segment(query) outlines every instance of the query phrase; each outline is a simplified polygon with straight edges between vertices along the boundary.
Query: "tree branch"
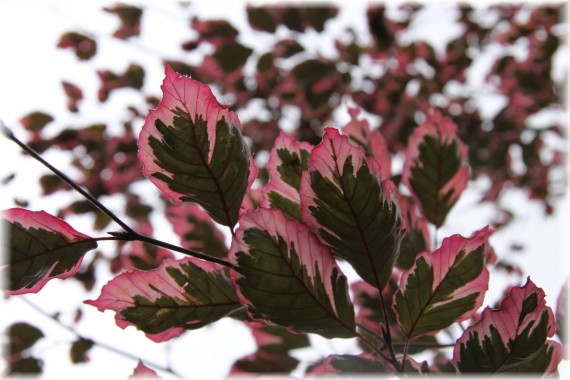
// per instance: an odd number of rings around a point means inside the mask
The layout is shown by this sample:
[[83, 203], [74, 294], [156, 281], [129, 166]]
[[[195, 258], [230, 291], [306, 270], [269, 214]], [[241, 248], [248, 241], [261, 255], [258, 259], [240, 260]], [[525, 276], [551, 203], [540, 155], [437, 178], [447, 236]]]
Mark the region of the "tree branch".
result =
[[63, 323], [55, 316], [50, 314], [38, 306], [26, 297], [24, 295], [16, 298], [21, 300], [30, 307], [43, 316], [50, 319], [59, 325], [59, 326], [75, 335], [78, 339], [89, 340], [95, 345], [114, 353], [136, 361], [141, 360], [154, 369], [170, 373], [175, 376], [182, 379], [183, 377], [172, 369], [170, 366], [166, 367], [148, 360], [139, 357], [130, 353], [88, 337], [86, 337], [77, 332], [73, 327]]

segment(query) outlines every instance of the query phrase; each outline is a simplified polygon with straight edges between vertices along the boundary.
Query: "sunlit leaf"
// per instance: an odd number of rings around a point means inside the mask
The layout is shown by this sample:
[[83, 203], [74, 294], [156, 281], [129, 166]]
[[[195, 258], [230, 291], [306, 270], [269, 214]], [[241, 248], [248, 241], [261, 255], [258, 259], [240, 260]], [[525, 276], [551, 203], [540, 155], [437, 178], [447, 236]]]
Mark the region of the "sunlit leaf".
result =
[[288, 217], [300, 220], [301, 218], [299, 188], [300, 190], [301, 175], [302, 171], [307, 169], [308, 160], [312, 149], [311, 145], [305, 142], [295, 142], [293, 138], [288, 136], [281, 132], [275, 143], [271, 151], [269, 160], [266, 166], [270, 179], [263, 192], [262, 207], [278, 209], [282, 210]]
[[352, 145], [346, 136], [341, 136], [336, 129], [327, 128], [322, 143], [313, 149], [308, 165], [308, 170], [302, 173], [301, 188], [301, 209], [303, 221], [316, 231], [323, 242], [330, 246], [333, 254], [349, 262], [363, 279], [379, 289], [383, 288], [387, 282], [398, 255], [400, 243], [402, 237], [400, 212], [396, 202], [397, 190], [389, 180], [381, 181], [377, 175], [381, 169], [377, 161], [365, 157], [364, 149]]
[[[454, 348], [453, 360], [460, 372], [467, 373], [477, 372], [482, 373], [491, 373], [518, 372], [522, 365], [527, 372], [542, 372], [556, 368], [556, 364], [551, 366], [551, 361], [560, 359], [560, 354], [554, 351], [559, 350], [560, 346], [551, 344], [546, 338], [554, 336], [556, 328], [553, 311], [546, 305], [544, 291], [538, 287], [528, 278], [525, 286], [512, 288], [510, 294], [502, 303], [500, 308], [496, 310], [487, 307], [483, 312], [480, 321], [468, 328], [458, 340]], [[536, 367], [532, 368], [528, 366], [532, 361]]]
[[50, 280], [54, 278], [64, 279], [73, 275], [79, 268], [86, 252], [97, 247], [97, 243], [92, 238], [77, 231], [62, 220], [43, 211], [36, 212], [17, 208], [12, 208], [2, 212], [2, 228], [7, 234], [7, 238], [2, 240], [4, 245], [3, 249], [2, 262], [0, 266], [0, 275], [6, 275], [7, 283], [6, 293], [12, 295], [28, 293], [37, 293]]
[[103, 287], [100, 295], [97, 300], [84, 302], [96, 307], [101, 311], [109, 309], [116, 312], [115, 320], [118, 326], [122, 328], [132, 325], [145, 332], [150, 339], [157, 342], [164, 341], [180, 335], [186, 329], [197, 329], [222, 318], [241, 306], [225, 270], [221, 266], [191, 258], [187, 258], [180, 260], [167, 259], [159, 269], [144, 272], [136, 270], [124, 273], [116, 277]]
[[285, 327], [298, 332], [312, 332], [327, 337], [354, 337], [354, 312], [348, 296], [347, 281], [335, 262], [330, 252], [306, 226], [294, 220], [288, 219], [280, 210], [261, 209], [242, 214], [230, 251], [230, 258], [235, 267], [232, 276], [238, 289], [238, 295], [247, 308], [252, 318]]
[[234, 226], [237, 221], [241, 205], [245, 194], [255, 178], [256, 169], [248, 147], [241, 134], [241, 126], [237, 116], [218, 103], [209, 87], [191, 79], [177, 74], [167, 66], [165, 79], [162, 86], [163, 98], [157, 108], [149, 112], [138, 140], [139, 158], [144, 165], [143, 172], [163, 193], [175, 202], [191, 201], [200, 204], [218, 223], [228, 226]]
[[427, 116], [427, 120], [415, 129], [409, 140], [406, 152], [406, 159], [402, 179], [403, 183], [412, 191], [414, 197], [421, 206], [427, 219], [438, 227], [443, 224], [448, 213], [466, 187], [469, 175], [469, 169], [466, 163], [467, 148], [458, 138], [456, 133], [457, 127], [450, 119], [443, 117], [438, 111], [432, 111]]
[[444, 240], [441, 247], [431, 254], [426, 252], [418, 256], [413, 266], [402, 275], [399, 289], [394, 298], [394, 308], [404, 335], [409, 338], [426, 334], [432, 334], [458, 321], [462, 321], [470, 317], [482, 304], [485, 293], [488, 287], [489, 273], [485, 265], [488, 250], [487, 243], [487, 238], [490, 234], [488, 227], [476, 232], [472, 238], [464, 238], [459, 235], [455, 235]]

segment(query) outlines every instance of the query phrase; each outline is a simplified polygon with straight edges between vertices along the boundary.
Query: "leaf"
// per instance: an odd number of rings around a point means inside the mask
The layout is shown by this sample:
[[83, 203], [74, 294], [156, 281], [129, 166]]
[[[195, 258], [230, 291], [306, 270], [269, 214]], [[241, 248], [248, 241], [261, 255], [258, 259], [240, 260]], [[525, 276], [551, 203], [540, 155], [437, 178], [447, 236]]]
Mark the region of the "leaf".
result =
[[254, 353], [246, 356], [236, 361], [232, 367], [230, 373], [232, 377], [236, 376], [237, 378], [240, 374], [257, 373], [265, 373], [270, 374], [285, 373], [289, 373], [297, 367], [299, 360], [292, 357], [285, 353], [273, 353], [262, 350], [259, 350]]
[[27, 357], [20, 358], [11, 363], [10, 364], [7, 375], [18, 375], [19, 378], [22, 375], [37, 375], [42, 373], [43, 369], [43, 361], [40, 359], [31, 356]]
[[402, 181], [411, 191], [418, 204], [420, 204], [427, 219], [438, 227], [443, 224], [448, 213], [466, 187], [469, 175], [469, 169], [466, 163], [467, 148], [459, 139], [456, 134], [457, 126], [449, 119], [444, 117], [437, 111], [432, 110], [427, 116], [427, 120], [415, 129], [409, 140], [404, 168], [402, 176]]
[[467, 238], [457, 235], [444, 239], [441, 247], [432, 254], [425, 252], [417, 258], [414, 265], [402, 275], [400, 285], [394, 299], [394, 307], [400, 325], [404, 334], [408, 339], [426, 334], [432, 334], [456, 322], [466, 320], [476, 312], [482, 304], [485, 293], [488, 287], [489, 273], [485, 265], [488, 249], [487, 240], [490, 232], [487, 227], [475, 233], [473, 237]]
[[[548, 338], [554, 335], [556, 328], [553, 311], [546, 305], [544, 291], [538, 287], [528, 278], [525, 286], [512, 288], [510, 294], [502, 303], [498, 310], [494, 310], [488, 307], [484, 309], [480, 321], [468, 328], [457, 341], [453, 353], [453, 360], [460, 372], [467, 373], [473, 372], [496, 373], [501, 373], [515, 370], [520, 366], [533, 360], [540, 355]], [[559, 355], [551, 355], [552, 358]]]
[[36, 293], [43, 288], [48, 281], [54, 278], [64, 279], [72, 276], [80, 267], [84, 255], [87, 251], [97, 248], [97, 243], [92, 238], [77, 231], [62, 220], [43, 211], [36, 212], [18, 208], [2, 211], [2, 229], [7, 232], [7, 239], [3, 239], [4, 250], [7, 254], [3, 255], [0, 267], [0, 275], [7, 275], [7, 289], [5, 293], [11, 295], [30, 293]]
[[80, 363], [84, 363], [89, 361], [89, 357], [87, 354], [89, 350], [93, 347], [94, 343], [91, 339], [80, 338], [73, 342], [70, 348], [70, 356], [71, 362], [75, 364]]
[[367, 156], [375, 158], [379, 163], [382, 169], [381, 174], [381, 179], [383, 180], [391, 177], [391, 158], [389, 154], [388, 148], [386, 143], [378, 130], [371, 131], [368, 121], [365, 119], [358, 119], [359, 109], [349, 107], [348, 111], [351, 118], [351, 121], [345, 125], [342, 129], [343, 134], [347, 136], [356, 146], [362, 146], [365, 150]]
[[557, 331], [556, 332], [558, 337], [562, 343], [566, 343], [568, 338], [567, 334], [566, 325], [566, 318], [568, 307], [568, 289], [570, 282], [570, 280], [567, 279], [563, 286], [557, 299], [556, 312]]
[[36, 327], [24, 322], [19, 322], [11, 324], [7, 329], [7, 333], [9, 340], [9, 354], [12, 355], [21, 353], [31, 347], [40, 339], [44, 337], [44, 335], [42, 331]]
[[104, 286], [98, 299], [83, 302], [96, 307], [101, 311], [109, 309], [116, 312], [115, 320], [118, 326], [122, 328], [132, 325], [145, 332], [150, 339], [156, 342], [161, 342], [180, 335], [187, 329], [197, 329], [222, 318], [241, 306], [223, 267], [193, 258], [186, 258], [181, 260], [167, 259], [159, 269], [144, 272], [136, 270], [119, 275]]
[[209, 87], [187, 77], [177, 75], [170, 67], [166, 66], [166, 77], [162, 86], [164, 96], [157, 108], [149, 112], [138, 140], [139, 158], [144, 165], [143, 172], [163, 193], [175, 202], [184, 202], [191, 201], [200, 204], [212, 217], [216, 222], [231, 227], [236, 224], [244, 196], [255, 178], [257, 171], [247, 145], [241, 134], [241, 126], [237, 115], [218, 103]]
[[400, 268], [406, 270], [410, 268], [414, 263], [418, 255], [424, 251], [431, 251], [430, 244], [430, 237], [428, 223], [427, 219], [422, 215], [421, 210], [415, 202], [410, 198], [406, 196], [400, 195], [398, 199], [398, 203], [402, 213], [403, 219], [403, 228], [406, 232], [402, 241], [400, 248], [400, 253], [396, 265]]
[[386, 285], [397, 257], [402, 236], [400, 212], [396, 202], [396, 187], [389, 181], [382, 181], [378, 178], [379, 166], [377, 162], [366, 157], [363, 149], [350, 144], [347, 137], [341, 136], [336, 129], [328, 128], [320, 145], [313, 149], [308, 165], [308, 170], [303, 172], [301, 182], [301, 211], [304, 222], [317, 232], [321, 240], [331, 247], [333, 254], [349, 262], [363, 279], [372, 285], [380, 289]]
[[329, 338], [354, 336], [354, 312], [348, 296], [347, 281], [327, 247], [321, 244], [313, 233], [305, 226], [297, 221], [288, 219], [281, 211], [261, 208], [243, 214], [230, 249], [230, 261], [236, 266], [231, 271], [233, 280], [236, 285], [239, 298], [247, 307], [248, 312], [252, 318], [285, 327], [298, 332], [313, 332]]
[[221, 231], [217, 229], [211, 217], [199, 206], [195, 204], [184, 204], [182, 205], [168, 205], [166, 208], [166, 217], [172, 225], [176, 234], [180, 237], [182, 247], [191, 250], [200, 252], [210, 256], [221, 258], [227, 258], [228, 250], [224, 241], [224, 236]]
[[274, 145], [271, 151], [269, 160], [266, 166], [270, 179], [263, 192], [262, 207], [278, 209], [282, 210], [287, 216], [294, 219], [301, 220], [301, 214], [300, 197], [299, 193], [302, 171], [306, 170], [312, 147], [309, 143], [303, 142], [295, 142], [293, 138], [281, 132]]
[[139, 359], [137, 366], [131, 376], [129, 376], [129, 379], [135, 379], [140, 378], [147, 379], [152, 378], [156, 378], [160, 379], [160, 378], [157, 373], [153, 370], [144, 365], [142, 361]]
[[261, 323], [251, 322], [248, 324], [252, 331], [253, 336], [259, 348], [265, 352], [276, 353], [281, 353], [300, 348], [308, 347], [310, 344], [307, 334], [299, 334], [291, 332], [285, 328], [277, 326], [272, 326]]
[[388, 363], [382, 363], [371, 354], [365, 353], [358, 355], [330, 355], [321, 363], [314, 367], [309, 371], [310, 375], [336, 375], [357, 374], [382, 373], [391, 374], [394, 372], [392, 366]]
[[127, 39], [134, 36], [138, 36], [140, 33], [140, 20], [143, 12], [141, 8], [129, 5], [122, 4], [111, 7], [102, 8], [104, 11], [115, 14], [119, 17], [121, 23], [120, 28], [113, 33], [113, 36], [120, 39]]

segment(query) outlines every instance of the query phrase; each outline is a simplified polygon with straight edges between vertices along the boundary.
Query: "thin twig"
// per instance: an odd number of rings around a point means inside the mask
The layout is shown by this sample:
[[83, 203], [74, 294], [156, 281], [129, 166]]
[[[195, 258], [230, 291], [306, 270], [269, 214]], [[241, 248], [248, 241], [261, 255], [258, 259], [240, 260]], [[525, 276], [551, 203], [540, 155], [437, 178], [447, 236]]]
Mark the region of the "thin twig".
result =
[[114, 238], [98, 238], [95, 240], [117, 240], [132, 241], [136, 240], [178, 252], [227, 267], [234, 268], [233, 264], [225, 260], [218, 258], [206, 255], [144, 235], [138, 233], [128, 225], [119, 217], [111, 211], [98, 200], [81, 187], [65, 174], [44, 159], [34, 150], [30, 146], [19, 140], [0, 120], [0, 127], [4, 135], [22, 148], [26, 152], [35, 159], [41, 163], [89, 201], [93, 205], [122, 227], [125, 231], [117, 232], [108, 232]]
[[95, 345], [112, 352], [131, 359], [137, 360], [141, 360], [154, 369], [170, 373], [179, 378], [184, 378], [172, 369], [153, 362], [139, 357], [130, 353], [109, 345], [84, 336], [77, 332], [73, 327], [63, 323], [56, 316], [52, 315], [38, 306], [33, 302], [24, 296], [21, 296], [16, 298], [21, 300], [40, 314], [56, 322], [59, 326], [72, 333], [79, 339], [87, 340], [91, 341]]

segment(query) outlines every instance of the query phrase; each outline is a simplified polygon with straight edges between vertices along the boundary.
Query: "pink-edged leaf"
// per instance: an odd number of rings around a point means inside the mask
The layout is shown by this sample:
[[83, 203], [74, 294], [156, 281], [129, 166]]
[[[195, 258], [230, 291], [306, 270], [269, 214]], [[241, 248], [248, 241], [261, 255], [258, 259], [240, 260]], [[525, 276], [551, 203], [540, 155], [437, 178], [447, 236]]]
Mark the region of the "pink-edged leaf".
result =
[[170, 67], [166, 65], [166, 77], [162, 85], [163, 98], [156, 109], [149, 111], [138, 139], [139, 157], [144, 166], [143, 173], [168, 197], [176, 202], [192, 201], [201, 205], [218, 223], [228, 226], [234, 226], [237, 221], [244, 196], [255, 178], [257, 170], [254, 164], [248, 147], [241, 133], [241, 125], [236, 114], [218, 103], [209, 87], [187, 77], [176, 74]]
[[404, 336], [408, 339], [426, 334], [433, 334], [455, 322], [466, 320], [474, 314], [482, 304], [484, 295], [488, 288], [489, 274], [485, 264], [488, 250], [487, 238], [491, 234], [487, 227], [474, 234], [470, 239], [457, 235], [444, 239], [441, 247], [432, 254], [426, 252], [418, 256], [413, 266], [402, 275], [400, 286], [394, 297], [394, 308]]
[[145, 332], [150, 339], [156, 342], [161, 342], [180, 335], [187, 329], [196, 329], [220, 319], [241, 306], [224, 268], [218, 265], [190, 258], [179, 260], [167, 259], [157, 270], [126, 272], [116, 277], [104, 286], [97, 300], [89, 300], [84, 303], [97, 307], [99, 311], [112, 310], [116, 312], [115, 320], [118, 326], [122, 328], [132, 325]]
[[264, 351], [276, 353], [279, 352], [287, 352], [291, 350], [306, 347], [310, 345], [310, 344], [307, 334], [302, 334], [294, 333], [285, 328], [278, 326], [273, 326], [258, 322], [250, 322], [247, 324], [250, 328], [253, 336], [259, 348]]
[[236, 285], [239, 298], [247, 307], [248, 312], [253, 319], [261, 320], [299, 332], [312, 332], [327, 337], [354, 337], [354, 311], [348, 295], [347, 280], [336, 263], [330, 251], [306, 226], [295, 220], [288, 219], [280, 210], [260, 209], [242, 214], [240, 223], [230, 249], [230, 261], [236, 266], [231, 271], [233, 280]]
[[[382, 337], [384, 326], [388, 325], [384, 322], [384, 317], [380, 295], [377, 289], [364, 281], [359, 281], [351, 284], [352, 293], [354, 296], [354, 303], [357, 308], [356, 320], [357, 326], [362, 326], [361, 333], [365, 335], [375, 334]], [[393, 344], [393, 350], [397, 353], [403, 353], [405, 337], [398, 323], [396, 315], [392, 307], [387, 307], [388, 324]], [[417, 353], [428, 349], [432, 345], [438, 343], [434, 336], [424, 335], [410, 340], [408, 350], [409, 354]], [[395, 271], [387, 285], [382, 291], [382, 295], [386, 304], [391, 305], [394, 295], [398, 288], [398, 283], [401, 276], [399, 272]], [[359, 340], [359, 346], [364, 350], [373, 353], [369, 345]], [[386, 355], [390, 354], [388, 349], [384, 348]], [[376, 339], [373, 335], [371, 339]]]
[[432, 110], [427, 116], [427, 120], [415, 129], [409, 140], [406, 152], [406, 159], [402, 176], [402, 181], [411, 191], [416, 201], [420, 204], [427, 219], [438, 227], [443, 224], [448, 213], [466, 187], [469, 175], [469, 169], [466, 163], [467, 148], [456, 135], [457, 126], [449, 119], [444, 117], [437, 111]]
[[430, 237], [427, 219], [423, 215], [420, 208], [415, 203], [412, 198], [400, 194], [398, 203], [402, 213], [403, 219], [403, 228], [406, 232], [402, 241], [400, 248], [400, 253], [396, 265], [400, 268], [406, 270], [412, 266], [419, 254], [425, 251], [431, 251], [430, 244]]
[[[553, 312], [546, 304], [544, 291], [538, 287], [528, 278], [525, 286], [512, 288], [509, 295], [502, 303], [500, 309], [494, 310], [488, 307], [483, 311], [480, 321], [468, 328], [457, 341], [454, 348], [453, 361], [460, 372], [466, 373], [475, 372], [496, 373], [517, 372], [522, 369], [526, 372], [545, 372], [553, 370], [552, 361], [559, 360], [561, 356], [559, 345], [547, 340], [555, 334], [556, 326]], [[528, 363], [534, 363], [532, 369]]]
[[227, 258], [228, 250], [224, 241], [224, 236], [221, 231], [217, 229], [212, 219], [198, 204], [189, 203], [180, 205], [168, 205], [166, 208], [166, 216], [172, 225], [176, 234], [180, 237], [182, 246], [187, 249], [203, 253], [210, 256], [221, 258]]
[[301, 220], [300, 201], [299, 191], [302, 171], [306, 170], [311, 151], [313, 146], [306, 142], [297, 142], [291, 137], [286, 135], [281, 131], [271, 151], [269, 160], [266, 167], [270, 177], [270, 179], [263, 192], [262, 207], [278, 209], [282, 210], [286, 215], [297, 220]]
[[379, 177], [380, 168], [378, 162], [373, 159], [365, 157], [364, 149], [353, 145], [334, 128], [326, 128], [322, 143], [313, 149], [308, 165], [308, 170], [303, 172], [301, 182], [301, 210], [303, 221], [316, 232], [321, 240], [331, 247], [333, 254], [349, 262], [363, 279], [379, 289], [384, 287], [389, 278], [398, 255], [402, 236], [400, 212], [396, 201], [397, 191], [393, 183], [389, 180], [381, 181]]
[[129, 379], [138, 379], [142, 378], [145, 379], [152, 378], [156, 378], [160, 379], [160, 376], [153, 370], [144, 365], [142, 361], [139, 359], [137, 366], [131, 376], [129, 376]]
[[3, 250], [6, 254], [2, 256], [2, 261], [0, 265], [0, 276], [6, 275], [7, 283], [5, 293], [11, 295], [30, 293], [37, 293], [50, 280], [54, 278], [65, 279], [75, 274], [79, 268], [85, 253], [97, 247], [96, 241], [92, 238], [77, 231], [64, 221], [43, 211], [33, 211], [17, 208], [2, 211], [2, 228], [7, 234], [7, 238], [3, 240]]
[[357, 108], [349, 108], [348, 111], [352, 120], [344, 126], [342, 130], [343, 134], [345, 135], [358, 146], [362, 146], [366, 150], [366, 155], [374, 157], [379, 163], [381, 168], [381, 179], [383, 180], [391, 177], [391, 159], [386, 142], [381, 135], [378, 130], [372, 131], [367, 120], [365, 119], [358, 119], [358, 115], [361, 111]]

